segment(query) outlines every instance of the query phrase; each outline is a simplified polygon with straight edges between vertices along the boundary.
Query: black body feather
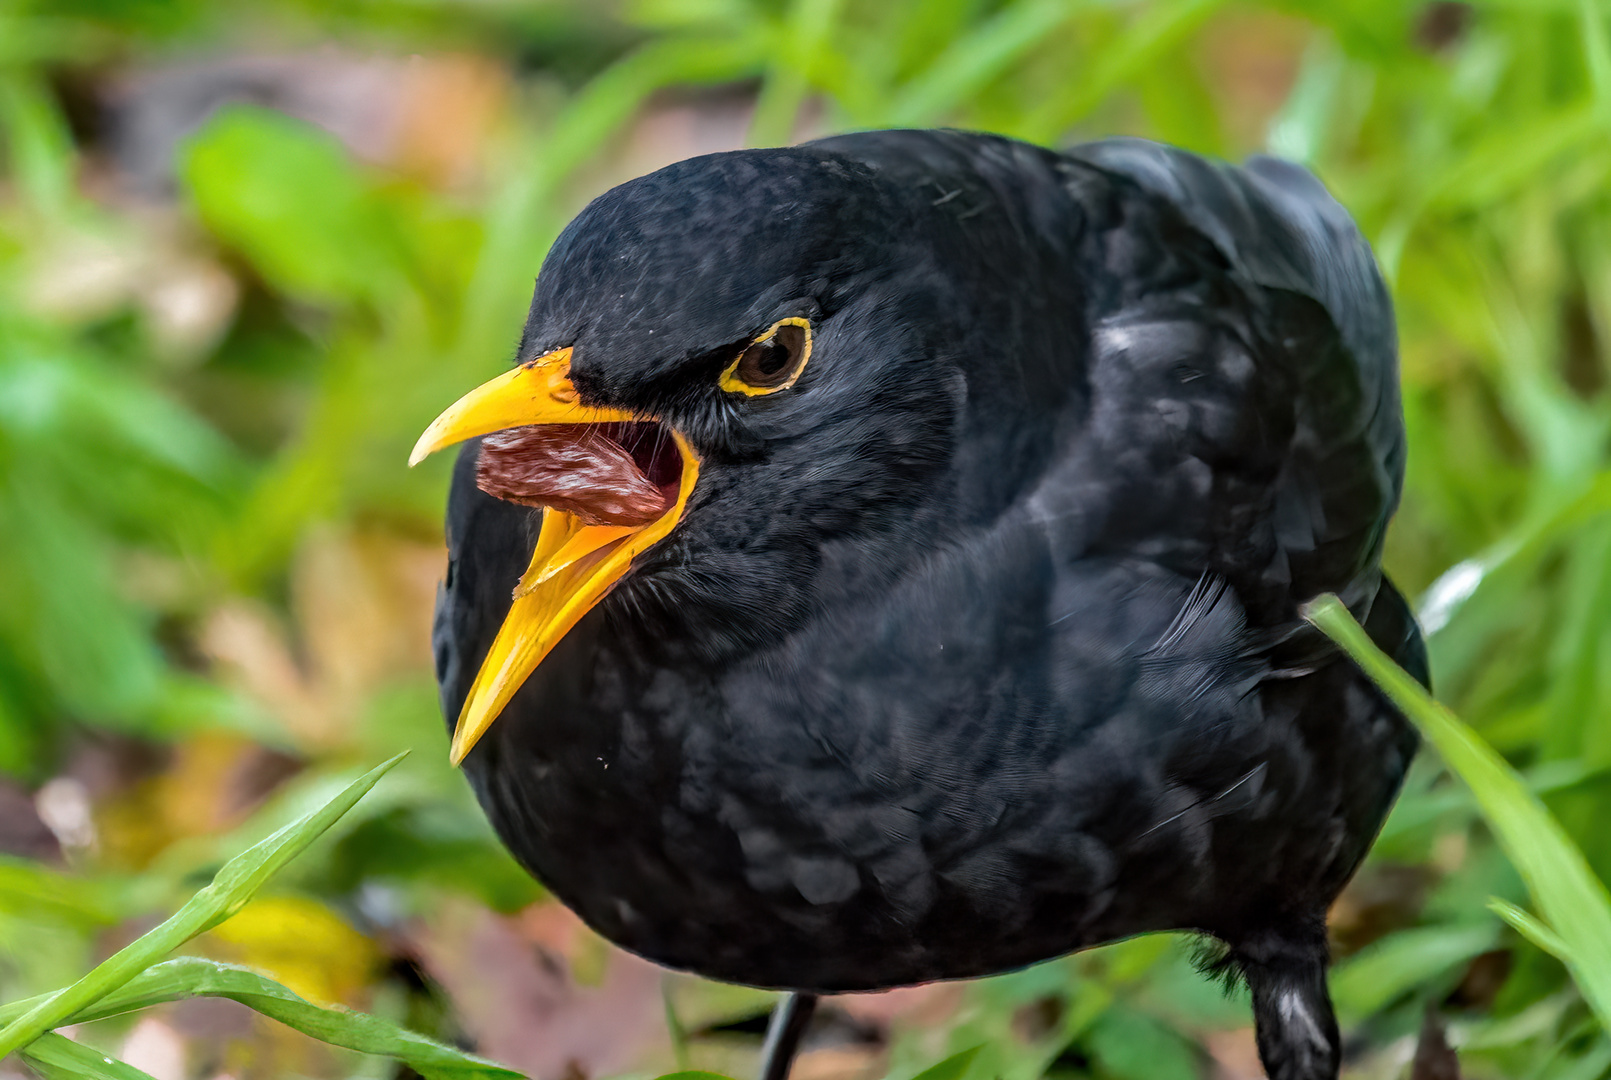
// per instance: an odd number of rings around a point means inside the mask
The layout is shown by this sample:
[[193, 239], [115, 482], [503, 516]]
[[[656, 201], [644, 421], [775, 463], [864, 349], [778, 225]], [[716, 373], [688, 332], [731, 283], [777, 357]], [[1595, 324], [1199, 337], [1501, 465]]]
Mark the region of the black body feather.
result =
[[[687, 516], [548, 657], [464, 764], [484, 808], [519, 859], [604, 936], [651, 959], [729, 981], [834, 992], [987, 974], [1143, 931], [1188, 927], [1221, 937], [1251, 982], [1265, 1063], [1276, 1080], [1334, 1076], [1338, 1041], [1325, 990], [1325, 911], [1375, 838], [1417, 744], [1411, 728], [1358, 671], [1299, 620], [1298, 605], [1325, 590], [1340, 593], [1380, 645], [1424, 678], [1425, 660], [1410, 610], [1378, 570], [1382, 536], [1399, 494], [1404, 454], [1391, 306], [1368, 249], [1342, 209], [1300, 168], [1266, 159], [1237, 170], [1142, 141], [1115, 140], [1057, 153], [999, 138], [944, 132], [883, 132], [687, 161], [603, 195], [560, 237], [540, 279], [520, 358], [572, 344], [574, 378], [584, 397], [657, 415], [691, 437], [704, 462]], [[539, 514], [476, 490], [473, 443], [462, 453], [447, 514], [452, 567], [439, 599], [435, 643], [445, 713], [455, 717], [531, 554]], [[813, 319], [816, 351], [798, 386], [783, 394], [734, 402], [713, 385], [735, 343], [789, 314]]]

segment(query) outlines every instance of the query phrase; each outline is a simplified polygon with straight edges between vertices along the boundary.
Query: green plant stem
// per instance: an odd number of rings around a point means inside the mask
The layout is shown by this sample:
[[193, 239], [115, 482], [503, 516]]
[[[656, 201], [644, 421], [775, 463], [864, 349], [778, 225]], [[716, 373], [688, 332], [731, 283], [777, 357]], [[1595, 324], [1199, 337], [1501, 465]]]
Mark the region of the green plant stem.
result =
[[1603, 1026], [1611, 1031], [1611, 897], [1565, 830], [1509, 764], [1485, 741], [1438, 702], [1375, 645], [1337, 597], [1327, 593], [1308, 604], [1302, 613], [1347, 653], [1436, 747], [1445, 762], [1471, 789], [1497, 841], [1522, 878], [1543, 918], [1528, 924], [1535, 942], [1561, 942], [1560, 957]]
[[[275, 981], [245, 967], [194, 957], [179, 957], [147, 969], [132, 980], [67, 1019], [73, 1023], [86, 1023], [166, 1003], [196, 997], [226, 997], [324, 1042], [363, 1053], [383, 1055], [401, 1060], [425, 1077], [440, 1080], [519, 1080], [521, 1074], [412, 1032], [373, 1015], [314, 1005]], [[50, 999], [51, 995], [42, 996], [0, 1007], [0, 1022], [7, 1021]]]
[[108, 1056], [95, 1049], [54, 1033], [45, 1033], [24, 1050], [22, 1055], [33, 1070], [49, 1080], [155, 1080], [149, 1074], [125, 1062]]
[[43, 1000], [0, 1031], [0, 1058], [27, 1045], [128, 982], [178, 946], [237, 913], [272, 875], [326, 831], [406, 755], [399, 755], [364, 774], [322, 808], [285, 827], [224, 864], [210, 884], [191, 897], [177, 913], [106, 960], [76, 982]]

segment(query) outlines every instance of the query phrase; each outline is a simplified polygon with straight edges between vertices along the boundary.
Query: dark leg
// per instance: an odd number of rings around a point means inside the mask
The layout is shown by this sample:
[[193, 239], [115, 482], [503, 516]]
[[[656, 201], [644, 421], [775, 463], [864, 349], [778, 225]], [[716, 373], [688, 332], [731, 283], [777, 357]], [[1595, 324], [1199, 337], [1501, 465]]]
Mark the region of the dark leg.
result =
[[769, 1023], [763, 1047], [760, 1080], [786, 1080], [803, 1036], [809, 1024], [818, 1002], [818, 994], [795, 992], [786, 996], [775, 1007]]
[[1326, 983], [1328, 961], [1323, 921], [1289, 934], [1269, 933], [1237, 945], [1232, 953], [1246, 977], [1252, 997], [1256, 1036], [1261, 1059], [1270, 1080], [1336, 1080], [1340, 1062], [1340, 1039]]

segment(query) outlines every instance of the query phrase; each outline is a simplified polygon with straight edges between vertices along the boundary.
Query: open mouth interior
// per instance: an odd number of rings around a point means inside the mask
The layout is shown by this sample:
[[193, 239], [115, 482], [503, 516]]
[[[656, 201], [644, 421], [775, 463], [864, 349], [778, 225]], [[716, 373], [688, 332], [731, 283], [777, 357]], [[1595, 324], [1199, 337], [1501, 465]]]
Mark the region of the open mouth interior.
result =
[[515, 427], [485, 437], [477, 467], [477, 485], [489, 495], [525, 505], [549, 507], [569, 513], [589, 525], [642, 527], [663, 516], [676, 505], [683, 472], [682, 453], [668, 428], [654, 420], [584, 424], [550, 424]]
[[462, 396], [425, 429], [410, 456], [411, 463], [462, 440], [483, 437], [476, 469], [476, 485], [493, 497], [544, 509], [527, 570], [512, 589], [511, 605], [465, 697], [455, 729], [450, 760], [460, 763], [554, 646], [632, 570], [636, 558], [667, 537], [683, 518], [699, 474], [699, 454], [673, 426], [638, 418], [624, 410], [581, 403], [570, 380], [568, 347], [514, 368]]

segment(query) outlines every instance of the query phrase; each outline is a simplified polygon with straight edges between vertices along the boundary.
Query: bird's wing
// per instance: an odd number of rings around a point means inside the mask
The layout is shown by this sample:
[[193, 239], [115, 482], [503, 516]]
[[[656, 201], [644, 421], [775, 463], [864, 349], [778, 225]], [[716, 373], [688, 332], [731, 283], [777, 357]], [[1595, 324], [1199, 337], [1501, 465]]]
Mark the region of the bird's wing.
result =
[[1126, 177], [1175, 206], [1195, 228], [1207, 235], [1246, 276], [1261, 285], [1302, 293], [1322, 303], [1362, 368], [1375, 374], [1373, 392], [1396, 398], [1396, 334], [1391, 302], [1367, 243], [1346, 211], [1313, 175], [1294, 163], [1259, 155], [1239, 169], [1141, 138], [1115, 138], [1068, 149], [1067, 155]]
[[1295, 431], [1286, 464], [1275, 490], [1278, 540], [1290, 566], [1292, 592], [1297, 600], [1327, 589], [1341, 590], [1356, 611], [1370, 604], [1381, 540], [1402, 486], [1405, 446], [1399, 398], [1395, 323], [1388, 294], [1369, 247], [1348, 214], [1310, 173], [1291, 163], [1260, 156], [1239, 169], [1140, 139], [1113, 139], [1071, 148], [1067, 156], [1129, 181], [1172, 207], [1223, 254], [1233, 274], [1264, 291], [1274, 300], [1293, 377]]

